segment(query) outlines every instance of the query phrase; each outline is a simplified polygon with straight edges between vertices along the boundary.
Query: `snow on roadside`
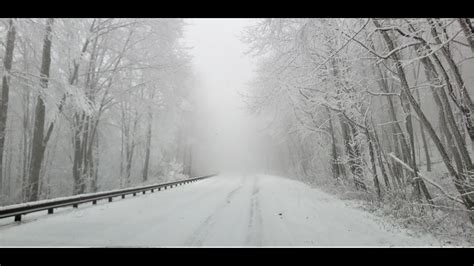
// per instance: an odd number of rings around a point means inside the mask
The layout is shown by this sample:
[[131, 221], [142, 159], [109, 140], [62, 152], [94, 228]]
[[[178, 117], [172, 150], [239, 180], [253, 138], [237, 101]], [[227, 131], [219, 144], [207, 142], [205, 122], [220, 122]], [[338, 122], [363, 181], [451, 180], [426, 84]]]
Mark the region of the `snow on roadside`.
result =
[[[281, 213], [285, 220], [284, 225], [274, 223], [271, 229], [267, 229], [270, 222], [266, 221], [267, 225], [266, 231], [281, 232], [287, 232], [294, 240], [293, 245], [355, 246], [440, 246], [439, 241], [432, 236], [419, 234], [415, 237], [413, 233], [406, 229], [398, 228], [367, 212], [350, 206], [335, 196], [326, 193], [317, 188], [313, 188], [301, 182], [276, 176], [260, 175], [262, 203], [262, 209], [265, 210], [264, 220], [273, 213]], [[280, 234], [268, 233], [269, 241], [279, 244], [283, 244], [282, 239], [274, 238]], [[278, 183], [273, 181], [279, 179]]]

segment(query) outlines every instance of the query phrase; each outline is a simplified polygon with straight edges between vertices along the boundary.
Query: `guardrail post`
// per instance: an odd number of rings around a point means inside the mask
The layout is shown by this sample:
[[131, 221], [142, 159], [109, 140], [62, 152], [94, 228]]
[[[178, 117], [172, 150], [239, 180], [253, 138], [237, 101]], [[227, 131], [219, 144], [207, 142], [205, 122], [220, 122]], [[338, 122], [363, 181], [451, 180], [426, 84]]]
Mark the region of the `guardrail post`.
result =
[[143, 194], [147, 193], [146, 192], [145, 189], [142, 193]]
[[94, 205], [96, 205], [97, 201], [98, 200], [93, 200], [92, 203]]
[[154, 189], [151, 189], [152, 194], [154, 191]]
[[21, 220], [21, 215], [15, 215], [14, 220], [16, 222], [20, 222]]
[[161, 187], [158, 187], [158, 191], [161, 191]]
[[125, 194], [124, 194], [121, 196], [123, 200], [125, 198]]
[[133, 196], [136, 196], [136, 193], [133, 193]]
[[53, 214], [54, 210], [55, 209], [52, 208], [48, 209], [48, 214]]
[[73, 204], [73, 208], [78, 208], [78, 204]]
[[109, 197], [108, 200], [110, 202], [112, 202], [113, 198], [114, 197]]

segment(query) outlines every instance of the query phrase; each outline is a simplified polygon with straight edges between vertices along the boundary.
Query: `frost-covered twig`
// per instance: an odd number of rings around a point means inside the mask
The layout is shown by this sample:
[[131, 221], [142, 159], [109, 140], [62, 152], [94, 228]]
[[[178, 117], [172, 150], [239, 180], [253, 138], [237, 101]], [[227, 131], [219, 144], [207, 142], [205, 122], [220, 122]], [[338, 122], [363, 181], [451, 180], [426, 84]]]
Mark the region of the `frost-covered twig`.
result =
[[346, 43], [345, 43], [336, 51], [331, 55], [323, 62], [317, 67], [316, 67], [314, 71], [318, 70], [323, 66], [332, 58], [336, 55], [343, 49], [353, 40], [354, 40], [357, 35], [366, 27], [370, 20], [369, 18], [364, 25], [352, 36], [349, 39]]
[[400, 94], [396, 93], [383, 93], [373, 92], [367, 89], [366, 92], [374, 96], [400, 96]]
[[416, 180], [418, 176], [418, 178], [420, 178], [432, 185], [442, 192], [446, 197], [458, 203], [463, 204], [464, 204], [461, 200], [456, 197], [451, 195], [447, 192], [438, 184], [430, 179], [426, 177], [424, 177], [418, 172], [416, 172], [409, 166], [404, 162], [397, 157], [392, 153], [387, 154], [393, 159], [403, 166], [404, 168], [413, 173], [415, 173], [416, 177], [412, 180]]

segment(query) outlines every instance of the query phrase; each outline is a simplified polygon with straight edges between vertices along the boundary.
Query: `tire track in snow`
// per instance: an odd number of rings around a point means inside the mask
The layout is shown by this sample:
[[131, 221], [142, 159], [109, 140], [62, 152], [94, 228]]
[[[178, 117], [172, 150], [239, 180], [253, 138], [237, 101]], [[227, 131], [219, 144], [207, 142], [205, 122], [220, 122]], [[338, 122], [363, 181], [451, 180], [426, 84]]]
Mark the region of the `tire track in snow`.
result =
[[246, 239], [246, 244], [251, 245], [262, 246], [262, 222], [261, 211], [259, 202], [258, 198], [259, 192], [259, 188], [257, 183], [258, 181], [258, 176], [255, 176], [254, 179], [252, 192], [250, 206], [250, 212], [248, 226], [248, 233]]
[[[264, 191], [260, 192], [261, 200], [259, 205], [260, 209], [265, 210], [265, 216], [260, 216], [261, 219], [265, 218], [265, 227], [267, 234], [265, 239], [261, 238], [260, 246], [266, 245], [277, 246], [284, 242], [286, 246], [294, 246], [295, 240], [291, 233], [295, 229], [289, 226], [286, 216], [290, 215], [290, 210], [285, 208], [288, 198], [282, 198], [282, 195], [276, 192], [272, 186], [273, 181], [269, 183], [269, 176], [265, 175], [259, 175], [260, 179], [260, 187], [264, 189]], [[277, 218], [280, 212], [283, 216]], [[287, 192], [287, 189], [292, 186], [285, 186]], [[260, 234], [264, 235], [262, 230], [260, 230]], [[260, 229], [264, 229], [262, 225]], [[262, 220], [261, 224], [263, 224]]]
[[225, 198], [225, 200], [218, 205], [213, 213], [206, 218], [202, 224], [200, 225], [189, 239], [185, 241], [185, 246], [201, 246], [204, 241], [206, 236], [208, 235], [216, 221], [216, 217], [218, 213], [230, 203], [231, 199], [235, 196], [236, 192], [242, 189], [244, 185], [246, 178], [243, 178], [242, 181], [237, 188], [233, 189]]

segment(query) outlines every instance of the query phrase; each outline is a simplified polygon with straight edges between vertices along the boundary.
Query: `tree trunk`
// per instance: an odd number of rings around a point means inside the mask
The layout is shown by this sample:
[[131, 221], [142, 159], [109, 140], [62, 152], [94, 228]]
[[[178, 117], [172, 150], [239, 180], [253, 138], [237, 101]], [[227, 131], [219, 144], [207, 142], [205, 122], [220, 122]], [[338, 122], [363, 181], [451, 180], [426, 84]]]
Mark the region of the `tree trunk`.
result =
[[95, 159], [91, 161], [95, 164], [94, 165], [91, 169], [92, 169], [92, 177], [90, 187], [91, 192], [93, 193], [98, 191], [99, 190], [98, 181], [98, 171], [100, 159], [99, 154], [99, 136], [96, 136], [93, 140], [93, 148], [90, 148], [91, 152], [91, 157]]
[[377, 195], [380, 201], [381, 197], [382, 199], [380, 184], [378, 178], [376, 166], [375, 157], [374, 147], [373, 142], [373, 138], [370, 133], [369, 130], [366, 129], [366, 134], [369, 146], [369, 154], [372, 168], [374, 185], [376, 189]]
[[[420, 131], [423, 147], [426, 160], [426, 170], [429, 172], [431, 172], [431, 160], [429, 152], [429, 147], [426, 138], [424, 130], [423, 125], [422, 123], [418, 123], [420, 124]], [[419, 102], [421, 102], [419, 92], [420, 91], [416, 90], [416, 95], [418, 99]]]
[[385, 184], [387, 190], [391, 190], [391, 187], [389, 179], [383, 162], [383, 159], [385, 156], [383, 152], [382, 146], [381, 146], [377, 131], [373, 127], [373, 132], [375, 143], [375, 150], [377, 151], [377, 155], [378, 161], [381, 171]]
[[3, 62], [4, 66], [4, 71], [2, 81], [2, 89], [0, 101], [0, 195], [2, 194], [3, 188], [3, 159], [5, 142], [6, 132], [6, 126], [8, 110], [9, 93], [10, 73], [12, 65], [16, 34], [16, 31], [13, 19], [9, 19], [9, 26], [6, 39], [6, 48]]
[[193, 151], [192, 147], [194, 146], [190, 145], [189, 144], [188, 150], [189, 148], [188, 155], [189, 155], [188, 160], [188, 170], [187, 175], [190, 177], [192, 177], [192, 173], [193, 173], [192, 169], [193, 163]]
[[[21, 181], [21, 202], [25, 202], [27, 200], [27, 196], [28, 182], [31, 153], [31, 144], [32, 134], [31, 125], [32, 123], [30, 115], [31, 107], [31, 93], [29, 90], [29, 81], [25, 81], [24, 87], [23, 102], [24, 105], [22, 121], [22, 128], [23, 132], [22, 137], [22, 166], [21, 175], [19, 178]], [[29, 66], [27, 60], [27, 49], [25, 49], [24, 62], [24, 72], [29, 74]]]
[[340, 112], [339, 117], [340, 121], [343, 135], [344, 143], [346, 150], [346, 154], [348, 158], [348, 162], [353, 178], [355, 186], [357, 190], [361, 189], [367, 192], [367, 188], [363, 180], [363, 170], [361, 164], [362, 164], [361, 160], [360, 151], [358, 145], [354, 141], [355, 130], [353, 126], [346, 120]]
[[75, 195], [80, 194], [81, 186], [80, 187], [82, 177], [81, 176], [82, 170], [81, 172], [82, 167], [81, 144], [80, 136], [82, 129], [82, 123], [78, 122], [79, 118], [80, 119], [78, 114], [74, 114], [74, 124], [73, 147], [74, 151], [73, 155], [73, 181], [74, 179], [73, 195]]
[[460, 25], [473, 53], [474, 53], [474, 28], [471, 23], [469, 18], [458, 18], [457, 20]]
[[[41, 94], [37, 98], [35, 113], [35, 117], [33, 137], [31, 157], [32, 156], [29, 173], [29, 177], [28, 201], [34, 201], [38, 200], [38, 189], [41, 166], [44, 158], [44, 153], [46, 146], [44, 142], [45, 110], [45, 106]], [[40, 86], [42, 90], [46, 90], [48, 86], [48, 82], [50, 69], [51, 59], [52, 31], [52, 27], [54, 20], [53, 18], [48, 18], [46, 24], [46, 30], [43, 44], [42, 61], [40, 73]]]
[[337, 179], [341, 177], [340, 165], [339, 161], [339, 156], [337, 150], [337, 146], [335, 134], [332, 120], [331, 113], [328, 107], [326, 107], [326, 109], [329, 119], [329, 130], [331, 135], [332, 145], [332, 160], [331, 164], [332, 168], [333, 178]]
[[447, 126], [446, 117], [445, 113], [446, 113], [445, 109], [442, 102], [438, 92], [433, 89], [432, 91], [433, 97], [437, 106], [438, 106], [439, 112], [439, 120], [440, 128], [445, 137], [447, 146], [446, 146], [453, 158], [456, 165], [458, 171], [461, 172], [465, 169], [464, 168], [462, 160], [460, 156], [457, 148], [452, 136], [453, 136]]
[[151, 146], [152, 126], [152, 114], [153, 113], [149, 112], [149, 118], [147, 130], [146, 139], [146, 145], [145, 150], [146, 148], [145, 155], [145, 162], [143, 170], [143, 182], [146, 182], [148, 179], [149, 166], [150, 154]]

